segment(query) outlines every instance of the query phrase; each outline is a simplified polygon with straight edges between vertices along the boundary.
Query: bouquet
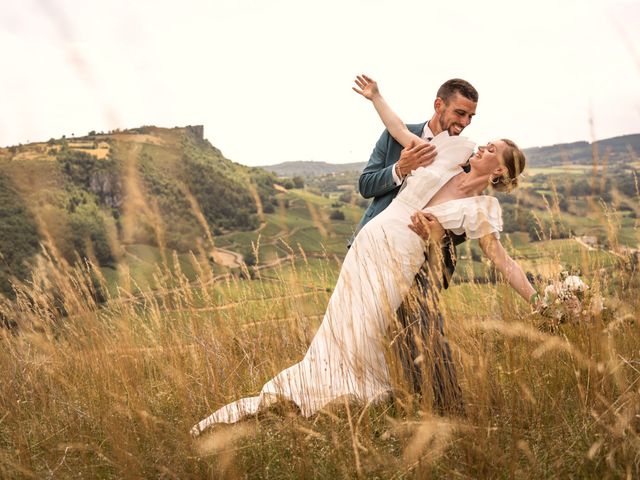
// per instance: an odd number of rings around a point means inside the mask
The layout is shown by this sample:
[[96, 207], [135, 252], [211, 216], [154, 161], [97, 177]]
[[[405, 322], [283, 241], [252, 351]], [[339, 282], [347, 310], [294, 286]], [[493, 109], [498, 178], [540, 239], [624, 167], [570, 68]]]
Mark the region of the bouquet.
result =
[[560, 278], [547, 286], [544, 290], [541, 304], [540, 313], [544, 316], [552, 319], [558, 323], [562, 323], [568, 320], [576, 320], [583, 310], [583, 302], [589, 287], [578, 275], [571, 275], [566, 271], [560, 272]]

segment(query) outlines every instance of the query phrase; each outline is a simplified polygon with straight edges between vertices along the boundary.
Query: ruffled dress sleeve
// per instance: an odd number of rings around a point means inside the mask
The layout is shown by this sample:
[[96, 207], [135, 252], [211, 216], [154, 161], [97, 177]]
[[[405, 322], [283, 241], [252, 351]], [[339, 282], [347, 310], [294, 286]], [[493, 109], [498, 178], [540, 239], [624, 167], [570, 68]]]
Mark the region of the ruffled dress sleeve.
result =
[[502, 211], [498, 200], [492, 196], [485, 195], [449, 201], [432, 207], [425, 208], [424, 211], [432, 213], [446, 230], [450, 230], [457, 235], [465, 234], [470, 239], [478, 239], [492, 233], [498, 239], [503, 228]]

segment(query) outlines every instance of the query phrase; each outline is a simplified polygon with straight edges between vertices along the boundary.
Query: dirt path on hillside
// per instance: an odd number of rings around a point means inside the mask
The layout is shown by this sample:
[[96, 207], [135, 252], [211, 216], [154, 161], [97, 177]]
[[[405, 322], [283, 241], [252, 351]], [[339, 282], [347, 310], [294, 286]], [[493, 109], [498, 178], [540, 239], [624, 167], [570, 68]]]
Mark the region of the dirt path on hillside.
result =
[[601, 248], [596, 248], [589, 245], [579, 238], [577, 237], [573, 237], [574, 240], [579, 244], [584, 247], [589, 251], [602, 251], [610, 254], [622, 259], [623, 259], [627, 258], [622, 254], [611, 249]]
[[581, 239], [577, 237], [573, 237], [576, 242], [587, 249], [587, 251], [593, 251], [597, 250], [597, 249], [591, 246], [586, 243]]
[[244, 262], [244, 258], [242, 254], [230, 250], [219, 248], [215, 248], [212, 254], [214, 262], [225, 267], [230, 268], [241, 268]]

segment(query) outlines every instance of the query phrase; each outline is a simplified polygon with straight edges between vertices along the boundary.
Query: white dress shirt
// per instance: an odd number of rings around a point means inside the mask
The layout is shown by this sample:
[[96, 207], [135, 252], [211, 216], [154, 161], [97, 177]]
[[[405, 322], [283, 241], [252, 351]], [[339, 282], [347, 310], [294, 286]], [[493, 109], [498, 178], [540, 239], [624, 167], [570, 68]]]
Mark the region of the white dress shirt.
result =
[[[434, 136], [428, 125], [428, 122], [426, 122], [423, 129], [421, 136], [422, 139], [427, 140], [434, 137]], [[402, 184], [403, 180], [397, 175], [395, 166], [396, 164], [395, 163], [392, 169], [393, 180], [395, 185], [398, 186]]]

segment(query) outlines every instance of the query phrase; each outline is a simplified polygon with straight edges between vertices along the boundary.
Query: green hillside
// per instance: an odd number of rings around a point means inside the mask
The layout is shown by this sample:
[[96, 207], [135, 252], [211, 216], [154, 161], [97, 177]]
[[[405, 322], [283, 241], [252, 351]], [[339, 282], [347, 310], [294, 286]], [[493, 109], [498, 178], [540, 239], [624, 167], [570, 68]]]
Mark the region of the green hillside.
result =
[[[597, 157], [595, 167], [585, 151], [581, 153], [579, 165], [561, 162], [538, 168], [530, 158], [519, 188], [509, 194], [498, 194], [503, 213], [505, 234], [523, 233], [528, 242], [582, 236], [595, 237], [595, 241], [605, 249], [627, 247], [637, 249], [640, 241], [638, 216], [640, 212], [638, 180], [640, 176], [640, 166], [637, 162], [632, 144], [625, 144], [626, 157], [622, 153], [625, 137], [602, 142], [617, 145], [619, 158], [613, 162], [612, 157]], [[368, 203], [357, 193], [359, 172], [351, 171], [318, 176], [314, 175], [304, 178], [307, 189], [317, 194], [333, 196], [343, 203], [364, 206]], [[474, 246], [476, 256], [480, 255]], [[640, 139], [639, 135], [631, 137]], [[555, 147], [547, 147], [554, 151]]]
[[599, 140], [591, 143], [585, 141], [530, 148], [524, 150], [530, 162], [530, 165], [536, 167], [568, 165], [566, 164], [599, 165], [609, 163], [629, 162], [629, 157], [640, 150], [640, 134], [633, 134]]
[[129, 246], [139, 244], [182, 252], [205, 248], [210, 234], [223, 234], [230, 231], [250, 231], [259, 228], [263, 210], [273, 210], [277, 202], [273, 175], [262, 170], [243, 166], [226, 159], [219, 150], [202, 138], [202, 127], [172, 128], [143, 127], [138, 129], [97, 134], [93, 132], [86, 137], [53, 139], [45, 142], [0, 149], [0, 180], [5, 198], [0, 225], [0, 246], [5, 261], [0, 267], [0, 290], [11, 296], [10, 276], [25, 280], [39, 250], [38, 242], [46, 243], [50, 252], [71, 264], [85, 257], [104, 267], [114, 267], [128, 255]]

